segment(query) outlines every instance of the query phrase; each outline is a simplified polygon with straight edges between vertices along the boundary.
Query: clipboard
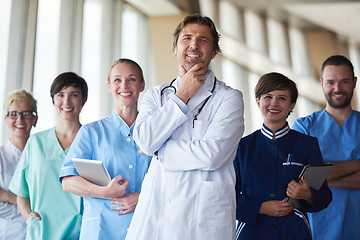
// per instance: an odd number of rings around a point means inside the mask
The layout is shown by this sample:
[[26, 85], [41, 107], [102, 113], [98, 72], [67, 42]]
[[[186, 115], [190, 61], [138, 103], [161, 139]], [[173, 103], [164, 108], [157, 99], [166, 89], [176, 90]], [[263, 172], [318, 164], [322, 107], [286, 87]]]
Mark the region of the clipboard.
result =
[[105, 166], [103, 161], [86, 159], [72, 158], [72, 160], [74, 164], [76, 169], [80, 176], [93, 183], [100, 186], [106, 186], [111, 180], [111, 178]]
[[[310, 187], [316, 190], [319, 190], [326, 179], [326, 178], [334, 166], [330, 163], [322, 163], [324, 164], [314, 165], [305, 165], [296, 181], [297, 182], [301, 184], [302, 184], [301, 177], [304, 176], [304, 177], [308, 182]], [[295, 206], [296, 207], [300, 207], [301, 205], [299, 201], [300, 200], [289, 198], [291, 197], [285, 197], [287, 198], [283, 201], [286, 202], [292, 202]]]

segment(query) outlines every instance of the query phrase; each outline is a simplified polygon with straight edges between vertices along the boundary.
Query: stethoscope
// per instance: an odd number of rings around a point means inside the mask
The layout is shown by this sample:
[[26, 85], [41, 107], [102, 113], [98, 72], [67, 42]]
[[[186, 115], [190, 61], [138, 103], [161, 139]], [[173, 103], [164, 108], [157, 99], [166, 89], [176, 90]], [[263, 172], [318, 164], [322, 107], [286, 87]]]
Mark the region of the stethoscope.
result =
[[[215, 89], [217, 79], [215, 76], [215, 78], [212, 90], [211, 91], [211, 95], [207, 97], [201, 106], [198, 110], [196, 114], [194, 116], [193, 121], [192, 128], [194, 128], [195, 119], [196, 121], [198, 116], [199, 115], [206, 104], [211, 96]], [[173, 83], [177, 80], [175, 79], [177, 78], [173, 79], [169, 85], [170, 86], [165, 86], [161, 91], [161, 97], [162, 97], [164, 90], [169, 89], [169, 88], [173, 89], [174, 94], [176, 94], [177, 90], [176, 89], [174, 85], [173, 87]]]

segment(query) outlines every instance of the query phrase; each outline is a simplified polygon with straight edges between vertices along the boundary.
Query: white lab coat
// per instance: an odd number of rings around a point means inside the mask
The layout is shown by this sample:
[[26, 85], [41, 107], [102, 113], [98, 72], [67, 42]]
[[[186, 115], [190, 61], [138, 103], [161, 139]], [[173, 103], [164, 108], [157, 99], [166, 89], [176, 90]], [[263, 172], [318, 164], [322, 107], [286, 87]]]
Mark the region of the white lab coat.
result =
[[[215, 79], [214, 74], [210, 71], [205, 83], [188, 103], [189, 111], [185, 115], [176, 103], [169, 96], [175, 94], [170, 88], [165, 90], [161, 98], [160, 94], [161, 90], [170, 83], [163, 84], [149, 90], [144, 96], [134, 130], [134, 139], [142, 150], [148, 154], [152, 154], [160, 149], [165, 147], [163, 163], [154, 157], [144, 180], [139, 200], [127, 236], [126, 240], [181, 240], [230, 240], [235, 239], [235, 214], [236, 210], [235, 189], [235, 174], [233, 164], [239, 142], [244, 130], [242, 93], [225, 85], [224, 83], [217, 80], [215, 90], [196, 120], [193, 128], [193, 116], [206, 98], [210, 95]], [[177, 89], [180, 80], [179, 76], [173, 84]]]

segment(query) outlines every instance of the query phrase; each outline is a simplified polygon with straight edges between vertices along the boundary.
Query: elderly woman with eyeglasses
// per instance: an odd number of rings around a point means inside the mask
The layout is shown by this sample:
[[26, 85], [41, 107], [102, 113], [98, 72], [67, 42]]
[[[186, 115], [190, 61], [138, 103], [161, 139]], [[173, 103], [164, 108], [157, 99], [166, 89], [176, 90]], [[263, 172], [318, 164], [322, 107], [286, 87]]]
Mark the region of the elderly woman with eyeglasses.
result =
[[18, 210], [16, 204], [16, 195], [9, 191], [9, 184], [20, 159], [22, 152], [29, 137], [32, 127], [36, 125], [37, 121], [37, 102], [30, 93], [24, 90], [20, 90], [13, 93], [6, 98], [4, 103], [5, 117], [5, 121], [10, 131], [10, 137], [5, 144], [0, 147], [0, 239], [9, 239], [16, 240], [25, 238], [26, 230], [26, 224]]
[[27, 239], [78, 239], [79, 237], [82, 218], [82, 198], [63, 191], [61, 185], [58, 180], [59, 172], [63, 161], [67, 154], [71, 144], [81, 126], [79, 119], [80, 112], [87, 99], [88, 89], [86, 82], [83, 78], [72, 72], [65, 72], [56, 77], [51, 86], [50, 93], [55, 110], [57, 114], [57, 122], [55, 127], [35, 134], [30, 137], [27, 143], [11, 182], [9, 189], [17, 195], [17, 202], [19, 210], [27, 223]]

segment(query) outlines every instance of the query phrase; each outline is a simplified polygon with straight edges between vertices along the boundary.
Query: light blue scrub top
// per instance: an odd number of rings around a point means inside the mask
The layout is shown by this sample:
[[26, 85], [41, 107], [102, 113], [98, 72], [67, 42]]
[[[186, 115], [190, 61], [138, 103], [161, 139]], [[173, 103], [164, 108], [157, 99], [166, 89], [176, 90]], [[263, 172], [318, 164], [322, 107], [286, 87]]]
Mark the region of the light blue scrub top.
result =
[[63, 191], [62, 186], [58, 180], [59, 172], [68, 149], [64, 151], [61, 146], [55, 134], [55, 128], [50, 129], [30, 136], [25, 147], [19, 163], [16, 169], [10, 184], [9, 189], [17, 195], [30, 199], [30, 208], [41, 216], [41, 220], [37, 220], [33, 217], [29, 217], [27, 221], [27, 231], [26, 238], [31, 240], [46, 239], [56, 240], [65, 239], [78, 239], [80, 232], [80, 226], [82, 218], [82, 198], [73, 194]]
[[[125, 194], [129, 193], [140, 192], [143, 179], [150, 165], [151, 157], [139, 153], [139, 149], [132, 137], [133, 125], [130, 129], [117, 114], [114, 110], [110, 117], [85, 125], [80, 129], [64, 162], [60, 174], [60, 182], [64, 176], [78, 175], [71, 159], [75, 157], [103, 161], [109, 173], [111, 178], [121, 175], [126, 179], [130, 181]], [[85, 240], [94, 239], [125, 239], [127, 233], [127, 229], [133, 216], [133, 212], [125, 215], [118, 215], [118, 211], [111, 210], [111, 207], [119, 205], [111, 204], [111, 199], [84, 197], [84, 212], [80, 238]]]
[[[297, 119], [292, 128], [298, 131], [318, 138], [321, 151], [325, 162], [331, 162], [351, 160], [360, 160], [360, 112], [353, 111], [340, 128], [336, 122], [325, 110], [321, 110], [306, 117]], [[309, 214], [309, 219], [313, 233], [314, 239], [339, 240], [337, 239], [356, 240], [360, 240], [360, 190], [351, 190], [335, 188], [331, 188], [333, 195], [333, 199], [329, 206], [321, 212]]]

